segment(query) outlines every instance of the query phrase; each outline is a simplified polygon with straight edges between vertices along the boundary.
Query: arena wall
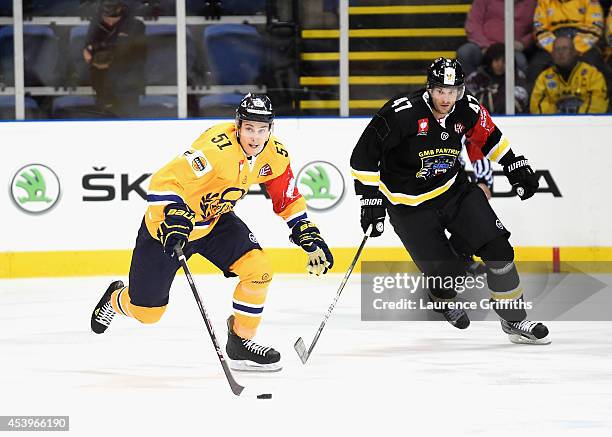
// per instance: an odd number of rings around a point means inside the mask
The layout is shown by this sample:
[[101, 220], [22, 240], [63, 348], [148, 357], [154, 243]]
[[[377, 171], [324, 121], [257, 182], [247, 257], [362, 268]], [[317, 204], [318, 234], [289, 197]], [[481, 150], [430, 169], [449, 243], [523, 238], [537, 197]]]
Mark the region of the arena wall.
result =
[[[0, 136], [5, 153], [0, 161], [0, 173], [6, 188], [0, 191], [0, 231], [0, 277], [126, 274], [128, 269], [131, 249], [146, 206], [143, 196], [148, 186], [148, 175], [185, 150], [202, 131], [221, 120], [189, 120], [13, 122], [0, 123]], [[550, 117], [499, 117], [495, 120], [518, 152], [524, 154], [540, 174], [541, 190], [531, 199], [522, 203], [517, 197], [509, 197], [510, 188], [499, 167], [495, 179], [493, 205], [503, 223], [512, 233], [511, 241], [516, 246], [518, 259], [536, 259], [557, 262], [567, 260], [612, 260], [612, 207], [606, 157], [610, 152], [612, 118], [604, 116]], [[369, 120], [365, 118], [281, 118], [276, 121], [275, 133], [291, 154], [293, 170], [303, 195], [313, 196], [312, 186], [318, 187], [319, 195], [309, 199], [310, 215], [336, 253], [339, 273], [345, 268], [362, 237], [359, 221], [359, 205], [354, 193], [349, 166], [351, 150]], [[300, 251], [290, 246], [286, 225], [273, 213], [271, 203], [256, 186], [235, 208], [272, 257], [278, 272], [302, 272], [304, 259]], [[59, 193], [54, 192], [52, 177], [45, 175], [46, 200], [20, 203], [27, 193], [15, 185], [32, 164], [40, 164], [53, 171], [59, 180]], [[407, 259], [389, 224], [384, 236], [368, 243], [364, 259]], [[214, 267], [198, 260], [194, 265], [196, 272], [214, 272]], [[54, 205], [44, 212], [34, 213], [23, 209], [44, 209], [50, 204]]]

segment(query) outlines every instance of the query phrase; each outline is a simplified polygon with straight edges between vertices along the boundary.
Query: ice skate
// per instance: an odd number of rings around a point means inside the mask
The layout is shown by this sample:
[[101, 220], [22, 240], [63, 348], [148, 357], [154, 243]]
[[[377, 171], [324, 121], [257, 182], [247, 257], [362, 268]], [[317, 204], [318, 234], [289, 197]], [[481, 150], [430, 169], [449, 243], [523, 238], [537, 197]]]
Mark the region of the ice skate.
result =
[[456, 328], [461, 329], [466, 329], [470, 324], [470, 320], [467, 314], [464, 310], [460, 309], [445, 309], [442, 313], [447, 321]]
[[230, 368], [239, 371], [270, 372], [280, 371], [282, 367], [279, 362], [280, 360], [280, 353], [270, 347], [262, 346], [251, 340], [239, 337], [233, 330], [234, 316], [230, 316], [227, 321], [228, 329], [228, 340], [226, 346], [226, 350], [229, 360]]
[[113, 281], [110, 285], [94, 309], [91, 316], [91, 328], [94, 333], [99, 334], [104, 333], [112, 321], [115, 315], [115, 312], [110, 301], [111, 296], [114, 291], [125, 286], [122, 281]]
[[509, 322], [501, 319], [502, 330], [507, 333], [511, 342], [518, 344], [550, 344], [551, 340], [548, 335], [549, 333], [548, 328], [542, 323], [525, 320], [518, 322]]

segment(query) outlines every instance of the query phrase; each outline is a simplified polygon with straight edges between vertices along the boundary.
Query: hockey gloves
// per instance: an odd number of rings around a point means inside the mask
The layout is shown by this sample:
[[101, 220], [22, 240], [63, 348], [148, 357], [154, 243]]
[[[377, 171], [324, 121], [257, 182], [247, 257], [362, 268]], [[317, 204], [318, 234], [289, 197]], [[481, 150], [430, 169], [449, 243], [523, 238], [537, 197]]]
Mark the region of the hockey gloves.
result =
[[313, 223], [307, 220], [299, 220], [292, 228], [290, 237], [290, 241], [299, 246], [308, 254], [308, 263], [306, 268], [309, 273], [319, 275], [324, 274], [333, 267], [334, 259], [326, 243], [322, 238], [318, 229]]
[[165, 253], [172, 257], [174, 256], [174, 248], [178, 243], [181, 247], [184, 247], [194, 226], [195, 220], [195, 213], [189, 209], [187, 205], [179, 203], [173, 203], [166, 206], [164, 209], [165, 218], [158, 229], [157, 236], [164, 248]]
[[370, 237], [378, 237], [384, 232], [384, 224], [386, 213], [383, 203], [383, 199], [381, 195], [371, 196], [363, 195], [360, 201], [361, 203], [361, 226], [365, 234], [370, 226], [372, 227]]
[[525, 200], [533, 196], [539, 187], [538, 177], [533, 171], [525, 157], [521, 155], [512, 158], [512, 159], [503, 169], [505, 175], [521, 200]]

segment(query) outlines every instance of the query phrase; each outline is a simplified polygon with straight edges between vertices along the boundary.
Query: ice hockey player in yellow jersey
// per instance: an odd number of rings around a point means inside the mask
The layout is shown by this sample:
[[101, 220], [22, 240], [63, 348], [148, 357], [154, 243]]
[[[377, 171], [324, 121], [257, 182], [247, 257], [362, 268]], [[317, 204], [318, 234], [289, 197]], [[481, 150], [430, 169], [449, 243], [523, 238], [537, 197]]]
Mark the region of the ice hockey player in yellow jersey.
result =
[[160, 319], [168, 303], [169, 290], [179, 265], [174, 254], [174, 246], [180, 245], [187, 258], [196, 253], [211, 261], [227, 277], [238, 276], [240, 280], [233, 293], [233, 313], [228, 320], [228, 339], [226, 350], [232, 368], [238, 370], [271, 371], [280, 370], [280, 354], [272, 348], [259, 345], [252, 340], [260, 323], [268, 288], [273, 275], [269, 260], [249, 228], [233, 211], [237, 202], [246, 195], [252, 184], [264, 184], [272, 200], [274, 212], [286, 222], [290, 230], [290, 240], [305, 250], [308, 259], [306, 267], [309, 273], [318, 275], [326, 273], [333, 265], [333, 257], [318, 229], [307, 217], [305, 201], [298, 191], [291, 167], [288, 150], [272, 133], [274, 114], [270, 99], [265, 94], [247, 94], [237, 108], [235, 123], [221, 123], [205, 131], [190, 148], [153, 174], [147, 195], [148, 207], [136, 241], [129, 274], [129, 287], [117, 280], [111, 284], [92, 313], [91, 326], [95, 333], [104, 333], [116, 313], [147, 323], [155, 323]]

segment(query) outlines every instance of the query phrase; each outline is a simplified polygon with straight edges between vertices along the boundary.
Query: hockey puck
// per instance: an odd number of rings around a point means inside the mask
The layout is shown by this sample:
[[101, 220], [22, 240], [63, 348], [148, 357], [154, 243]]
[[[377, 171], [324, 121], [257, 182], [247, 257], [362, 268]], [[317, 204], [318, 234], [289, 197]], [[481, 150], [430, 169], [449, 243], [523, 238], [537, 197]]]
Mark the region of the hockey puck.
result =
[[260, 399], [270, 399], [272, 398], [272, 394], [270, 393], [267, 393], [263, 394], [257, 395], [257, 398]]

